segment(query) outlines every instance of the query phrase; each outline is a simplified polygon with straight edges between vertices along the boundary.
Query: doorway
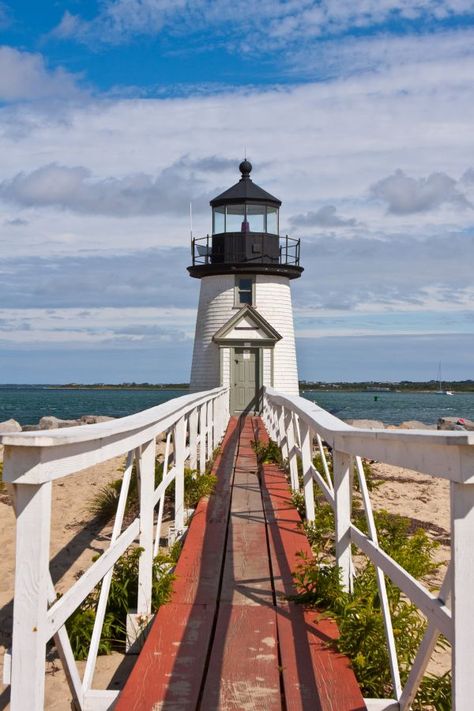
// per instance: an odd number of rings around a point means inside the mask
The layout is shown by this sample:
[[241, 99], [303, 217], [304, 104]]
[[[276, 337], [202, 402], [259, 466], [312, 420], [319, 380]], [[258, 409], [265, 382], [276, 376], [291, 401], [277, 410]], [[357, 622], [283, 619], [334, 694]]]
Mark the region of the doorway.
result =
[[259, 401], [260, 377], [259, 348], [234, 347], [233, 351], [231, 374], [231, 394], [230, 401], [232, 414], [239, 414], [243, 412], [259, 412]]

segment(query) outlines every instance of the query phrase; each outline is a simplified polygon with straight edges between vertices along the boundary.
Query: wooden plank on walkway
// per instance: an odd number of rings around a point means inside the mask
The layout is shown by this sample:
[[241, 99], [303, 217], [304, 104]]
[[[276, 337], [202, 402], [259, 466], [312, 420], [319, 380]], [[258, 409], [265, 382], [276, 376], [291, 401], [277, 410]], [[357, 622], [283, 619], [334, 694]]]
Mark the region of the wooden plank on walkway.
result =
[[113, 711], [151, 711], [155, 709], [162, 711], [195, 711], [202, 681], [203, 669], [208, 649], [209, 640], [215, 613], [215, 603], [208, 605], [199, 604], [193, 605], [168, 603], [158, 611], [149, 635], [128, 680], [118, 699]]
[[266, 530], [256, 456], [250, 444], [254, 434], [250, 419], [246, 418], [241, 434], [238, 454], [236, 458], [224, 571], [216, 629], [204, 689], [201, 707], [207, 711], [281, 711], [281, 701], [277, 630]]
[[235, 466], [224, 571], [220, 598], [221, 602], [243, 605], [273, 604], [273, 592], [268, 553], [265, 516], [263, 508], [256, 456], [249, 444], [253, 434], [252, 427], [246, 424], [242, 431]]
[[280, 676], [278, 666], [277, 633], [275, 608], [267, 606], [237, 605], [221, 604], [214, 642], [201, 705], [202, 711], [281, 711]]

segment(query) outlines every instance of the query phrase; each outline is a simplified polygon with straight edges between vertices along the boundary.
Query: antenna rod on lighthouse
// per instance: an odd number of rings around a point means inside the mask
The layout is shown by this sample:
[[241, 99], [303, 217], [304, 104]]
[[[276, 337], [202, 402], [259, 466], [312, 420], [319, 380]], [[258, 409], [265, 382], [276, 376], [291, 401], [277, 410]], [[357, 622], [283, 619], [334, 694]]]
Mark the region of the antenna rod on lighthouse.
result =
[[191, 241], [193, 238], [193, 232], [192, 213], [192, 202], [190, 201], [189, 207], [190, 225], [190, 233]]

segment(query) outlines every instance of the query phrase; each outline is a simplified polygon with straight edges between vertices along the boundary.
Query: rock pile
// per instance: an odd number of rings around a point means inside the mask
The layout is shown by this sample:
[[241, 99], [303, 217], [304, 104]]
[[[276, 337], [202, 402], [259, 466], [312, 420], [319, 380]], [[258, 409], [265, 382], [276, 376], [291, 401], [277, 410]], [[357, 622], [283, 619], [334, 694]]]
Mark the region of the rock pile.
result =
[[0, 423], [0, 433], [4, 434], [23, 431], [33, 431], [57, 429], [62, 428], [100, 423], [116, 419], [112, 417], [97, 415], [85, 415], [78, 419], [61, 419], [54, 416], [48, 416], [42, 417], [37, 425], [25, 425], [22, 427], [16, 420], [12, 419]]
[[449, 417], [438, 418], [437, 429], [440, 430], [449, 430], [470, 431], [474, 431], [474, 421], [465, 418]]

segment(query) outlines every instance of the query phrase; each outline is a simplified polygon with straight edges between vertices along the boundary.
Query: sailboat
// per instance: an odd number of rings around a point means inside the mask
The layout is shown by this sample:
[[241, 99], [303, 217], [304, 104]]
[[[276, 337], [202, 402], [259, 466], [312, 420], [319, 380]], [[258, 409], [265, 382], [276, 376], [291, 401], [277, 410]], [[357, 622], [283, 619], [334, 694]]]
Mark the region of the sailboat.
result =
[[443, 390], [442, 385], [442, 378], [441, 363], [440, 361], [438, 368], [438, 375], [437, 379], [439, 384], [439, 387], [435, 394], [453, 396], [454, 393], [450, 390]]

